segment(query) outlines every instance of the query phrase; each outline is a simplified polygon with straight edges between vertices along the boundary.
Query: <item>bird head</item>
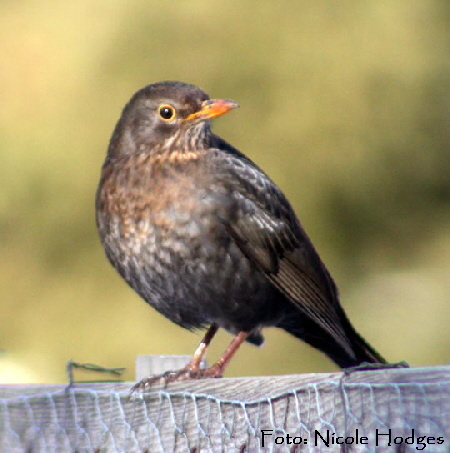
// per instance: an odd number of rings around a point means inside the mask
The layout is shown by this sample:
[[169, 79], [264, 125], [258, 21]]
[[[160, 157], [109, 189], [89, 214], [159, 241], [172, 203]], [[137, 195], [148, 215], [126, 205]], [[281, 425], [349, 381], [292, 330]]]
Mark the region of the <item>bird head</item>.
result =
[[168, 152], [173, 149], [178, 152], [199, 150], [208, 146], [210, 133], [209, 120], [238, 107], [237, 103], [228, 99], [212, 99], [203, 91], [196, 86], [179, 82], [162, 82], [149, 85], [138, 91], [125, 106], [110, 143], [109, 156], [116, 156], [125, 154], [145, 152], [153, 153]]

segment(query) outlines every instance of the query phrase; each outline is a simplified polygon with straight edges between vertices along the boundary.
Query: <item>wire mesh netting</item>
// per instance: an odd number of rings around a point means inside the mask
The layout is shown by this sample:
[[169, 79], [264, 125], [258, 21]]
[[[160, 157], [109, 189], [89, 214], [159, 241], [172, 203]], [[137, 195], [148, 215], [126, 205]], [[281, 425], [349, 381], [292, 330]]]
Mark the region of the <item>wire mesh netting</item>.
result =
[[372, 452], [408, 452], [424, 450], [428, 452], [450, 452], [450, 367], [423, 369], [395, 369], [363, 372], [208, 380], [173, 384], [165, 389], [156, 388], [150, 392], [129, 394], [130, 384], [78, 384], [72, 387], [54, 386], [0, 386], [0, 452], [234, 452]]

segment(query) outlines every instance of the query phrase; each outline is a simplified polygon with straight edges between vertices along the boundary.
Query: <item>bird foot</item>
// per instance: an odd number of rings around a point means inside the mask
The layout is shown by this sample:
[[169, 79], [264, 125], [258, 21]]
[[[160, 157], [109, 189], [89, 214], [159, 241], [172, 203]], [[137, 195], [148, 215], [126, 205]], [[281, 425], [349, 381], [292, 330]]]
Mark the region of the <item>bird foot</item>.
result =
[[409, 364], [403, 361], [404, 362], [388, 363], [372, 363], [364, 362], [358, 365], [347, 368], [343, 370], [345, 374], [350, 374], [354, 372], [360, 371], [379, 370], [386, 369], [405, 368], [409, 368]]
[[186, 367], [176, 371], [168, 371], [162, 374], [145, 378], [133, 386], [131, 390], [131, 393], [138, 391], [142, 392], [150, 389], [153, 385], [162, 384], [165, 386], [170, 383], [188, 380], [212, 378], [222, 378], [222, 371], [219, 367], [211, 366], [210, 368], [202, 369], [193, 369]]

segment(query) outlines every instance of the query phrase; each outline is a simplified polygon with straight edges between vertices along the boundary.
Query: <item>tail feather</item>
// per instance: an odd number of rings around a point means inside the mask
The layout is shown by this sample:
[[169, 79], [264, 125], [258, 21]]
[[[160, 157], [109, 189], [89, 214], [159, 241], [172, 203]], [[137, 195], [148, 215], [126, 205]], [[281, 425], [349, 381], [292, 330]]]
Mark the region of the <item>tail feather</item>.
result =
[[[354, 348], [356, 357], [357, 365], [364, 363], [387, 363], [387, 361], [363, 338], [360, 335], [352, 326], [350, 326], [352, 331], [352, 344]], [[345, 365], [341, 367], [348, 367]]]
[[385, 359], [358, 334], [343, 313], [342, 326], [346, 335], [350, 348], [344, 349], [331, 333], [326, 331], [304, 315], [298, 311], [289, 313], [281, 322], [278, 327], [283, 329], [295, 337], [304, 341], [323, 352], [341, 368], [345, 368], [357, 366], [363, 363], [386, 363]]

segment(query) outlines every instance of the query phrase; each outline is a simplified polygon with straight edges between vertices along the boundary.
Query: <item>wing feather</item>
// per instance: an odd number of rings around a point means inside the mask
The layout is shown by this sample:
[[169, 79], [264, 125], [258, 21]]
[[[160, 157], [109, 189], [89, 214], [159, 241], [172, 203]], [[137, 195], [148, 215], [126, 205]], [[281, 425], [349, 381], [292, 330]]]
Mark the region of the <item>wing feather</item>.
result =
[[228, 167], [224, 181], [231, 181], [231, 190], [237, 201], [237, 211], [232, 220], [223, 220], [231, 236], [246, 257], [263, 272], [272, 283], [301, 311], [323, 329], [333, 336], [350, 356], [354, 355], [350, 342], [344, 330], [336, 286], [295, 215], [293, 210], [286, 198], [271, 180], [249, 160], [236, 159], [229, 151], [224, 158], [223, 150], [218, 150], [216, 158], [221, 160], [220, 165], [222, 172]]

